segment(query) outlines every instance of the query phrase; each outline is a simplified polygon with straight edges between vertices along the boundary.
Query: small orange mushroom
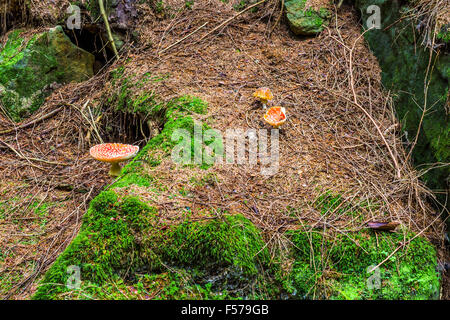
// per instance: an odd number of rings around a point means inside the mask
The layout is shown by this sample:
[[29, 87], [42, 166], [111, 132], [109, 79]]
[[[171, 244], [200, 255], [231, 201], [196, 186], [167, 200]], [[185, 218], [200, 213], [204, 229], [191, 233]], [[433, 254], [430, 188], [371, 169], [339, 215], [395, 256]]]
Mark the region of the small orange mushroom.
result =
[[273, 99], [273, 95], [270, 90], [270, 89], [266, 87], [263, 87], [258, 89], [254, 92], [253, 96], [261, 101], [264, 107], [265, 109], [266, 107], [266, 103], [267, 105], [268, 101]]
[[286, 113], [285, 108], [278, 106], [277, 106], [269, 108], [264, 116], [264, 120], [269, 124], [275, 128], [279, 128], [286, 120]]
[[115, 177], [119, 176], [121, 172], [121, 168], [119, 163], [130, 159], [134, 157], [139, 151], [139, 147], [131, 145], [116, 143], [107, 143], [103, 144], [97, 145], [90, 148], [90, 155], [95, 159], [102, 162], [106, 162], [112, 164], [108, 175]]

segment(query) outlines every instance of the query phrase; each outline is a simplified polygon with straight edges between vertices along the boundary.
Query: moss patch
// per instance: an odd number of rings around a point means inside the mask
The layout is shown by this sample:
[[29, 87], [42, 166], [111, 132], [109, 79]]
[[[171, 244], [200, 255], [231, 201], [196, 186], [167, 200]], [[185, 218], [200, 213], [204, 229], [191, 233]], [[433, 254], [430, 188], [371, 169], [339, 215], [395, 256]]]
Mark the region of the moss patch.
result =
[[320, 8], [319, 10], [315, 10], [311, 8], [307, 8], [307, 0], [287, 0], [285, 3], [286, 16], [288, 20], [289, 25], [292, 31], [297, 35], [314, 35], [319, 33], [323, 31], [329, 20], [331, 16], [331, 12], [325, 8]]
[[[405, 239], [403, 234], [381, 233], [376, 236], [367, 230], [355, 233], [332, 235], [326, 235], [316, 232], [294, 231], [290, 232], [294, 246], [292, 254], [294, 261], [291, 272], [284, 282], [286, 290], [295, 298], [344, 299], [432, 299], [439, 296], [439, 276], [435, 268], [437, 259], [434, 247], [425, 238], [417, 237], [403, 249], [397, 251], [394, 255], [389, 256]], [[378, 287], [375, 280], [376, 272], [368, 273], [371, 269], [386, 259], [389, 259], [379, 267], [380, 282]], [[411, 239], [413, 235], [408, 233], [406, 240]]]

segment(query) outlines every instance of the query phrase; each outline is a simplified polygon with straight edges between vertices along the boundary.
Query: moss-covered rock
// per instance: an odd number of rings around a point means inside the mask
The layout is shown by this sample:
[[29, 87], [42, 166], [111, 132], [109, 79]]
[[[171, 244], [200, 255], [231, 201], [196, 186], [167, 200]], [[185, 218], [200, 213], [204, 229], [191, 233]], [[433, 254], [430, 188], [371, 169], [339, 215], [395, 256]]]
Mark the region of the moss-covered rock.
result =
[[[359, 0], [354, 3], [361, 11], [364, 28], [368, 18], [367, 7], [371, 5], [379, 5], [381, 14], [381, 28], [371, 30], [365, 33], [365, 37], [378, 60], [382, 70], [382, 80], [385, 87], [394, 93], [394, 105], [408, 142], [413, 143], [421, 120], [424, 106], [426, 105], [427, 111], [424, 117], [416, 145], [413, 151], [413, 157], [416, 165], [422, 168], [426, 165], [438, 162], [443, 163], [450, 163], [450, 126], [448, 112], [448, 98], [450, 74], [450, 56], [448, 52], [434, 50], [430, 58], [430, 49], [422, 47], [418, 44], [422, 43], [422, 37], [414, 27], [414, 21], [407, 19], [401, 19], [401, 12], [407, 9], [402, 8], [399, 1], [378, 0], [374, 1]], [[429, 171], [422, 176], [428, 186], [433, 189], [448, 190], [449, 185], [450, 167], [446, 166], [440, 166]], [[445, 195], [441, 191], [442, 203], [445, 203]], [[428, 86], [425, 91], [425, 82]]]
[[20, 37], [21, 32], [17, 30], [9, 34], [7, 43], [1, 48], [0, 55], [0, 100], [11, 118], [18, 121], [27, 116], [39, 108], [47, 95], [51, 92], [50, 87], [53, 83], [64, 84], [73, 81], [84, 81], [93, 75], [94, 56], [87, 52], [75, 46], [65, 34], [60, 26], [46, 32], [35, 35], [27, 41]]
[[[157, 209], [148, 205], [133, 197], [129, 197], [119, 200], [117, 195], [112, 191], [105, 191], [93, 200], [84, 220], [82, 230], [78, 236], [57, 260], [48, 272], [36, 294], [34, 299], [60, 299], [64, 293], [73, 291], [65, 285], [71, 276], [67, 271], [69, 267], [74, 265], [80, 268], [83, 285], [101, 287], [110, 284], [112, 279], [133, 284], [135, 280], [135, 274], [138, 270], [154, 277], [159, 277], [174, 269], [192, 280], [184, 284], [178, 283], [176, 290], [171, 292], [172, 298], [193, 298], [185, 293], [187, 287], [198, 287], [211, 294], [223, 294], [231, 285], [244, 287], [251, 281], [256, 281], [261, 264], [267, 263], [268, 255], [259, 231], [246, 219], [241, 216], [228, 216], [223, 219], [195, 222], [188, 219], [179, 225], [168, 226], [160, 222]], [[177, 278], [176, 274], [170, 274], [171, 278]]]
[[321, 8], [317, 10], [308, 7], [308, 0], [287, 0], [285, 3], [286, 16], [290, 27], [293, 32], [297, 35], [314, 35], [323, 31], [325, 26], [328, 24], [328, 21], [331, 16], [331, 12], [325, 8]]
[[[336, 234], [300, 230], [288, 231], [285, 235], [292, 247], [288, 257], [271, 259], [261, 231], [242, 215], [227, 215], [223, 217], [194, 221], [187, 217], [179, 224], [169, 224], [161, 219], [157, 208], [131, 196], [119, 197], [113, 189], [103, 192], [92, 201], [88, 212], [83, 219], [83, 224], [80, 233], [54, 264], [46, 274], [34, 298], [39, 299], [60, 299], [69, 297], [73, 299], [142, 299], [142, 295], [156, 296], [161, 299], [230, 299], [234, 298], [277, 299], [283, 297], [303, 299], [433, 299], [439, 296], [439, 275], [436, 270], [437, 260], [435, 248], [424, 237], [415, 237], [410, 233], [383, 233], [376, 235], [370, 231]], [[68, 271], [70, 266], [80, 267], [81, 283], [77, 290], [66, 286], [72, 276]], [[376, 272], [368, 271], [381, 263]], [[407, 245], [397, 250], [407, 240]], [[379, 275], [379, 283], [373, 278]]]

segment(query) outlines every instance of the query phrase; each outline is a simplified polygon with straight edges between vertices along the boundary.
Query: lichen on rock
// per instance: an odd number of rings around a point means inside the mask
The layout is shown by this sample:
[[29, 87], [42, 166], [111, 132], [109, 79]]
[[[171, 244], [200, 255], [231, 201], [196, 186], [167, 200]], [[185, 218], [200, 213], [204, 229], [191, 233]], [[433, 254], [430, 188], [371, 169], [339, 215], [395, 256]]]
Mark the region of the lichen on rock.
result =
[[62, 27], [58, 26], [45, 32], [34, 35], [30, 40], [22, 39], [20, 30], [11, 32], [6, 43], [0, 52], [0, 100], [5, 110], [13, 120], [18, 121], [36, 111], [42, 104], [46, 96], [50, 94], [51, 85], [55, 83], [64, 84], [74, 81], [78, 82], [86, 80], [93, 76], [94, 56], [73, 44], [63, 31]]

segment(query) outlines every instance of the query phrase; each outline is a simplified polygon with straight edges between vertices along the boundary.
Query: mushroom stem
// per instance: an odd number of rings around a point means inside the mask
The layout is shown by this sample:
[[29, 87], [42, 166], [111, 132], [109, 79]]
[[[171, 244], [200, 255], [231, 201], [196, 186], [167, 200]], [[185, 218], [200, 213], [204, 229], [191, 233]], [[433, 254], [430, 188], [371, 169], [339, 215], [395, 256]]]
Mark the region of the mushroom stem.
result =
[[117, 177], [121, 174], [121, 167], [118, 162], [113, 162], [111, 165], [111, 167], [109, 173], [110, 176]]

